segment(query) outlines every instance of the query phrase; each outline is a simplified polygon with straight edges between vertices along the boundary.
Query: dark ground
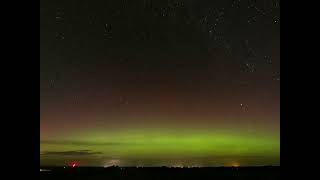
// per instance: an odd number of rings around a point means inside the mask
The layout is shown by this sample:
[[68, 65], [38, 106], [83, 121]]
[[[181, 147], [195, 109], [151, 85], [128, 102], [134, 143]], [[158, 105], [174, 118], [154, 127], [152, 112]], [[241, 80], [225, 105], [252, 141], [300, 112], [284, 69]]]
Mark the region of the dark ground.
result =
[[205, 168], [207, 167], [197, 168], [169, 168], [165, 167], [151, 168], [142, 168], [128, 167], [122, 168], [118, 167], [100, 168], [88, 168], [84, 167], [72, 168], [49, 168], [43, 169], [50, 169], [51, 171], [44, 172], [40, 172], [40, 179], [49, 179], [62, 180], [66, 179], [70, 180], [72, 179], [83, 180], [81, 179], [94, 180], [102, 179], [107, 180], [108, 179], [115, 180], [124, 180], [129, 179], [138, 180], [142, 180], [146, 179], [151, 180], [164, 180], [166, 179], [183, 180], [193, 179], [198, 180], [206, 179], [229, 180], [275, 180], [280, 179], [280, 167], [240, 167], [242, 168], [229, 167]]

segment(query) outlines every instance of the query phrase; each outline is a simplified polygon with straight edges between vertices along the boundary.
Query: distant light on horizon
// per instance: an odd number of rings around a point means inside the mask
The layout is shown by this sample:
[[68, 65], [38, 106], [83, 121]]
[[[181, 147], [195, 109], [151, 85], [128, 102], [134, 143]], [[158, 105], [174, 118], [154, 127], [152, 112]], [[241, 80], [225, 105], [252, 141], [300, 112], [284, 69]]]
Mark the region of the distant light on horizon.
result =
[[[70, 162], [69, 165], [69, 167], [74, 168], [79, 166], [79, 163], [77, 162]], [[64, 167], [65, 169], [65, 166]]]
[[120, 160], [116, 159], [114, 159], [107, 161], [104, 165], [103, 167], [107, 168], [105, 167], [119, 166], [120, 164]]
[[48, 171], [52, 171], [51, 170], [47, 169], [40, 169], [40, 172]]
[[231, 165], [231, 167], [240, 167], [240, 163], [237, 162], [233, 162]]

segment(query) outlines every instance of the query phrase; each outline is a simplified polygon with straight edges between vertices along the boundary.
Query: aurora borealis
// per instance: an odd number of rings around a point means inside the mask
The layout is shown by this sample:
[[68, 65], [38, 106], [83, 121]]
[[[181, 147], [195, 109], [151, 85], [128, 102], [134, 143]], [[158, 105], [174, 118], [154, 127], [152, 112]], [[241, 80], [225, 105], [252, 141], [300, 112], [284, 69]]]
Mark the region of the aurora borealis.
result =
[[250, 1], [212, 1], [178, 0], [172, 1], [140, 0], [136, 2], [111, 0], [98, 2], [57, 1], [41, 2], [40, 37], [40, 93], [41, 98], [40, 121], [40, 164], [65, 166], [75, 161], [84, 166], [239, 166], [280, 165], [280, 70], [279, 7], [267, 1], [263, 3]]
[[[94, 166], [99, 162], [101, 166], [109, 165], [136, 166], [160, 166], [164, 165], [171, 166], [205, 166], [234, 165], [235, 163], [241, 165], [260, 165], [260, 163], [273, 164], [279, 157], [279, 139], [277, 135], [269, 136], [264, 134], [258, 133], [251, 135], [247, 133], [215, 132], [211, 129], [206, 131], [196, 131], [181, 129], [164, 130], [148, 128], [148, 129], [137, 131], [128, 131], [114, 130], [108, 133], [101, 131], [87, 132], [82, 135], [70, 135], [68, 139], [60, 139], [56, 141], [42, 141], [43, 158], [53, 163], [61, 163], [61, 160], [55, 159], [62, 156], [64, 161], [71, 162], [75, 159], [85, 164]], [[76, 149], [84, 149], [77, 152], [73, 151]]]

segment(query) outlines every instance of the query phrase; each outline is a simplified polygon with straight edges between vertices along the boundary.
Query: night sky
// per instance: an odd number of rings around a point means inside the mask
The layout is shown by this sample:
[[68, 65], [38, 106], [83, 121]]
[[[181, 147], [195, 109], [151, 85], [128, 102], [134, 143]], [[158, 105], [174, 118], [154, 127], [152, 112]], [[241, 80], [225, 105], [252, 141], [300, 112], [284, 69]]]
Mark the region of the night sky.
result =
[[49, 0], [40, 2], [40, 94], [41, 98], [40, 157], [41, 165], [66, 165], [74, 161], [84, 166], [181, 166], [280, 165], [280, 5], [278, 0], [201, 0], [96, 0], [92, 1], [76, 0]]

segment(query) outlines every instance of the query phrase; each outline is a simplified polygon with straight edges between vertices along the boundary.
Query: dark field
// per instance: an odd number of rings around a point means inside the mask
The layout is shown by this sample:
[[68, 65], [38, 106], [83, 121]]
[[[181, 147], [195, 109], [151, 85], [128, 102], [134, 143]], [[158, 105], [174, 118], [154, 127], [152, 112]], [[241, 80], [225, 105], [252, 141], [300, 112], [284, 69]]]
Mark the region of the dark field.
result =
[[139, 180], [164, 180], [166, 179], [183, 180], [193, 179], [198, 180], [206, 179], [229, 180], [276, 180], [280, 179], [280, 167], [220, 167], [212, 168], [208, 167], [196, 168], [185, 168], [149, 167], [140, 168], [132, 167], [127, 167], [91, 168], [82, 167], [72, 168], [57, 168], [59, 167], [52, 168], [46, 167], [45, 169], [50, 169], [51, 171], [40, 172], [40, 179], [71, 180], [71, 179], [80, 180], [84, 179], [91, 180], [96, 180], [100, 179], [107, 180], [124, 180], [128, 179]]

